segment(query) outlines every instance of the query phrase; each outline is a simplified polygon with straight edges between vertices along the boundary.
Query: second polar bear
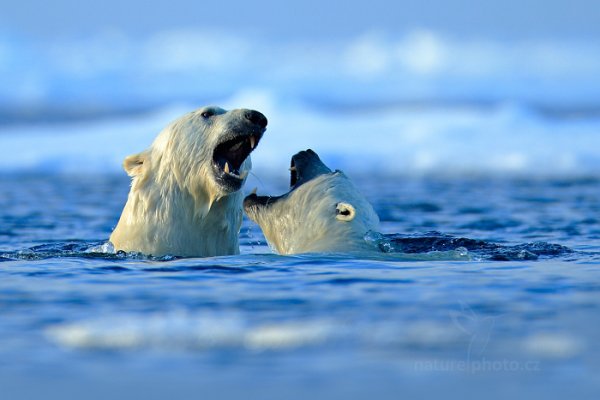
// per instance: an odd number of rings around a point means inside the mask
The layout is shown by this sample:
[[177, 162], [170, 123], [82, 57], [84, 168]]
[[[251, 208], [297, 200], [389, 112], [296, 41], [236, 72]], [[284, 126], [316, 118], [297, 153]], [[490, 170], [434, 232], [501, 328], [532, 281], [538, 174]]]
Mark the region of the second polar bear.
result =
[[342, 171], [332, 171], [322, 162], [314, 151], [306, 150], [298, 153], [291, 158], [291, 191], [281, 196], [259, 196], [254, 193], [244, 199], [244, 208], [247, 215], [260, 226], [269, 244], [280, 254], [289, 254], [323, 252], [343, 252], [361, 250], [372, 250], [372, 246], [365, 241], [364, 236], [369, 231], [378, 231], [379, 219], [371, 205], [352, 183]]
[[238, 236], [242, 220], [242, 204], [243, 196], [240, 190], [251, 167], [250, 155], [264, 134], [267, 124], [267, 118], [258, 111], [242, 109], [228, 111], [217, 107], [206, 107], [187, 114], [173, 122], [162, 131], [147, 150], [125, 158], [124, 168], [132, 178], [131, 189], [120, 219], [110, 238], [115, 250], [132, 251], [157, 256], [167, 255], [186, 256], [210, 256], [239, 254]]

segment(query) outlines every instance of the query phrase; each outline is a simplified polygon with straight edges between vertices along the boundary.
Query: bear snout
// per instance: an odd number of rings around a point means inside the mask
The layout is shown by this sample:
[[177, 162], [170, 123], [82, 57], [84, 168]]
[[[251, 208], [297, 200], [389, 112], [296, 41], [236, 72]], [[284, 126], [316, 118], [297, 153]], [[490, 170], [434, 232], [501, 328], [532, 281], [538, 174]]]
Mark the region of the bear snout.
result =
[[267, 125], [268, 121], [266, 117], [261, 113], [257, 111], [253, 110], [245, 110], [244, 115], [245, 118], [252, 123], [259, 126], [264, 129]]

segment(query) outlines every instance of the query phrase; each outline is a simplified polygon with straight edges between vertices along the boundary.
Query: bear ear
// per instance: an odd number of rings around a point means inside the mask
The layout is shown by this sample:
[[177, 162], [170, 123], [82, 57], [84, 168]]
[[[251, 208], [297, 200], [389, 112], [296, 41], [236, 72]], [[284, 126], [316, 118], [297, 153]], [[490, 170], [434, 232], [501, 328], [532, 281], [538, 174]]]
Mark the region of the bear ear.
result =
[[144, 168], [144, 164], [147, 160], [146, 152], [136, 154], [132, 155], [126, 157], [123, 163], [123, 167], [129, 176], [133, 177], [140, 175]]
[[336, 219], [342, 221], [348, 222], [353, 220], [356, 214], [356, 210], [355, 209], [351, 204], [343, 202], [341, 202], [336, 205]]

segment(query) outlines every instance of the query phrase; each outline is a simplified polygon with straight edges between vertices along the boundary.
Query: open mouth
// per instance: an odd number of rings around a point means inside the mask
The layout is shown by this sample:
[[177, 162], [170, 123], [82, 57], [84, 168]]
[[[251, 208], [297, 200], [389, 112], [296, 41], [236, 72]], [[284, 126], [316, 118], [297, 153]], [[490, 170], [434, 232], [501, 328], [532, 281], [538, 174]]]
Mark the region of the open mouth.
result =
[[213, 160], [215, 168], [218, 171], [217, 178], [225, 181], [229, 186], [240, 187], [242, 182], [246, 178], [248, 171], [240, 171], [241, 166], [258, 144], [262, 137], [262, 133], [254, 133], [250, 134], [245, 134], [236, 136], [217, 145], [213, 153]]
[[332, 172], [320, 159], [318, 155], [313, 150], [309, 149], [307, 150], [298, 152], [291, 158], [290, 169], [290, 187], [292, 190], [317, 177], [324, 174], [328, 174]]
[[266, 206], [274, 203], [287, 196], [300, 186], [324, 174], [328, 174], [332, 172], [320, 159], [318, 155], [312, 150], [309, 149], [305, 151], [301, 151], [294, 155], [291, 159], [289, 171], [290, 171], [290, 191], [280, 196], [259, 196], [254, 192], [247, 196], [244, 201], [244, 207], [248, 212], [252, 206], [261, 205]]

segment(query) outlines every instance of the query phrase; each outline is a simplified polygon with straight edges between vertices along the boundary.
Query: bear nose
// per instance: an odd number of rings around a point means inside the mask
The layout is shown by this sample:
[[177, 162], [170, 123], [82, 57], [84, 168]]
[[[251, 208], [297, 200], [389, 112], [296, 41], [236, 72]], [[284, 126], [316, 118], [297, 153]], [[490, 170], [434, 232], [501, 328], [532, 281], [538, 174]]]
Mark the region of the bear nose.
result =
[[263, 128], [265, 128], [266, 127], [268, 122], [266, 117], [261, 113], [257, 111], [253, 110], [246, 110], [244, 114], [244, 117], [252, 123], [258, 125]]

